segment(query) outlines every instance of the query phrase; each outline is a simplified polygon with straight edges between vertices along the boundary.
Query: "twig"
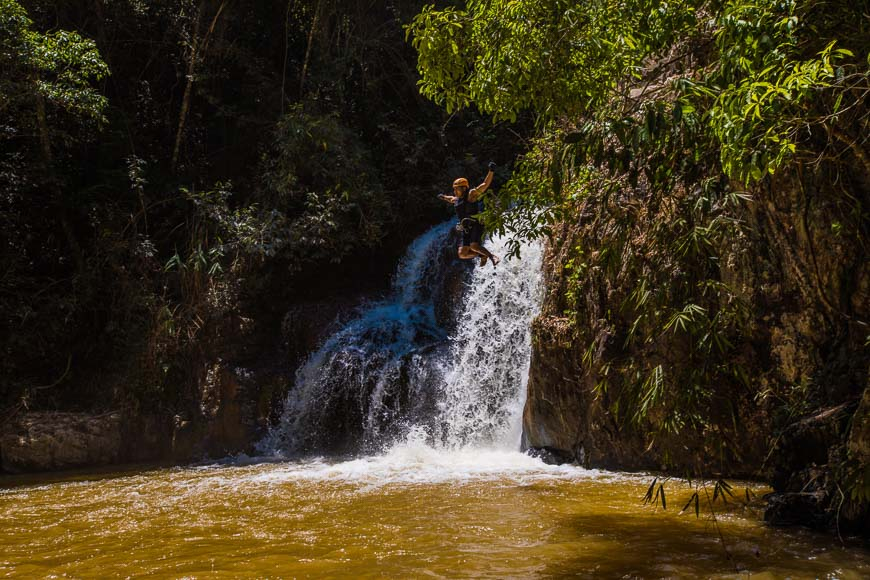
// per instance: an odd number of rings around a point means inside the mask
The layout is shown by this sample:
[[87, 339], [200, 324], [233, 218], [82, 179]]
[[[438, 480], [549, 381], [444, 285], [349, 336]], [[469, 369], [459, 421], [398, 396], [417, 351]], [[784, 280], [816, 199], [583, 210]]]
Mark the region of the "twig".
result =
[[840, 541], [841, 545], [845, 545], [844, 541], [841, 534], [839, 520], [840, 522], [840, 512], [843, 504], [845, 500], [845, 495], [839, 485], [837, 483], [837, 490], [841, 497], [841, 499], [837, 509], [836, 518], [836, 528], [838, 537]]
[[71, 366], [72, 354], [69, 354], [66, 366], [66, 368], [61, 376], [57, 380], [50, 384], [41, 386], [31, 387], [31, 390], [37, 391], [44, 390], [52, 388], [56, 386], [65, 379], [70, 370]]
[[703, 483], [703, 487], [710, 509], [712, 519], [727, 559], [733, 562], [733, 558], [728, 549], [724, 536], [718, 523], [713, 503], [710, 499], [706, 481]]

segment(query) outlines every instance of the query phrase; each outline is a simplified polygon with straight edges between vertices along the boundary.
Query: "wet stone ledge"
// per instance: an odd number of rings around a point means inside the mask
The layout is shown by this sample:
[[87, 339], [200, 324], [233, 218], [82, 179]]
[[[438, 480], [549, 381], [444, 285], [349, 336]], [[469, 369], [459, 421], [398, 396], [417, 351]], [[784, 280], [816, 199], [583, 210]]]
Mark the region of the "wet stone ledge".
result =
[[106, 465], [118, 462], [122, 451], [122, 415], [116, 412], [99, 415], [59, 412], [31, 412], [15, 418], [0, 428], [0, 455], [2, 459], [2, 470], [11, 473], [60, 470], [73, 468]]

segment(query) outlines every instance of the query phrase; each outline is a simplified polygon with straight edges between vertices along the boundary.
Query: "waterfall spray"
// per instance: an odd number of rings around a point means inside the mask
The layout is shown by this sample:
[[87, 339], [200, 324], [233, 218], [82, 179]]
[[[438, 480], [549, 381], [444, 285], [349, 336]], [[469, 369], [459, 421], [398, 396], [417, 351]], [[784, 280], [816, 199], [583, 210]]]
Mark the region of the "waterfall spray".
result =
[[[280, 422], [259, 445], [261, 453], [283, 455], [316, 454], [368, 454], [378, 452], [400, 441], [423, 438], [429, 447], [455, 449], [471, 446], [518, 448], [530, 353], [530, 324], [540, 305], [540, 245], [525, 246], [522, 260], [506, 260], [496, 269], [456, 261], [450, 222], [436, 226], [415, 240], [398, 267], [390, 296], [361, 310], [355, 318], [327, 340], [298, 371]], [[445, 304], [454, 304], [454, 325], [436, 316], [436, 306], [443, 312]], [[501, 239], [489, 241], [497, 253], [505, 251]], [[447, 284], [448, 277], [461, 275], [461, 284]]]
[[[541, 244], [525, 246], [522, 260], [504, 260], [495, 273], [491, 268], [476, 268], [465, 290], [467, 295], [450, 348], [450, 354], [438, 403], [442, 444], [451, 448], [467, 446], [490, 446], [518, 449], [521, 435], [521, 417], [525, 399], [531, 350], [531, 322], [539, 309], [541, 298]], [[503, 240], [496, 238], [489, 242], [496, 253], [504, 253]]]

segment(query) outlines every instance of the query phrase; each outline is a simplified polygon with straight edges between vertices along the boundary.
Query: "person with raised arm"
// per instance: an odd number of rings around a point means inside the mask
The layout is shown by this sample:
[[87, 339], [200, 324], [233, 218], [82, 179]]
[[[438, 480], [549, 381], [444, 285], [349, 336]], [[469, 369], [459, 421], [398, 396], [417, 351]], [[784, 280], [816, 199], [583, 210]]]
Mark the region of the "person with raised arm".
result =
[[491, 162], [487, 165], [489, 170], [483, 183], [475, 188], [470, 189], [468, 180], [462, 176], [453, 182], [453, 195], [438, 195], [439, 199], [452, 204], [455, 209], [458, 220], [457, 228], [461, 233], [461, 238], [458, 249], [458, 258], [463, 259], [480, 258], [480, 266], [486, 265], [487, 261], [491, 261], [494, 267], [500, 262], [499, 258], [484, 247], [482, 241], [484, 231], [483, 224], [475, 217], [483, 211], [481, 197], [491, 184], [494, 174], [495, 163]]

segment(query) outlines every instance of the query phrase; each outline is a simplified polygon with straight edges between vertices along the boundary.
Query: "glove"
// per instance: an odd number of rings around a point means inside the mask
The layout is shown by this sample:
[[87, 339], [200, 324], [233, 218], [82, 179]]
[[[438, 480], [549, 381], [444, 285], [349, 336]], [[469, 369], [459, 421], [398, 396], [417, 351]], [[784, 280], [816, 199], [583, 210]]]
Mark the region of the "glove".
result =
[[488, 168], [490, 171], [494, 171], [496, 167], [496, 164], [492, 161], [488, 163]]

